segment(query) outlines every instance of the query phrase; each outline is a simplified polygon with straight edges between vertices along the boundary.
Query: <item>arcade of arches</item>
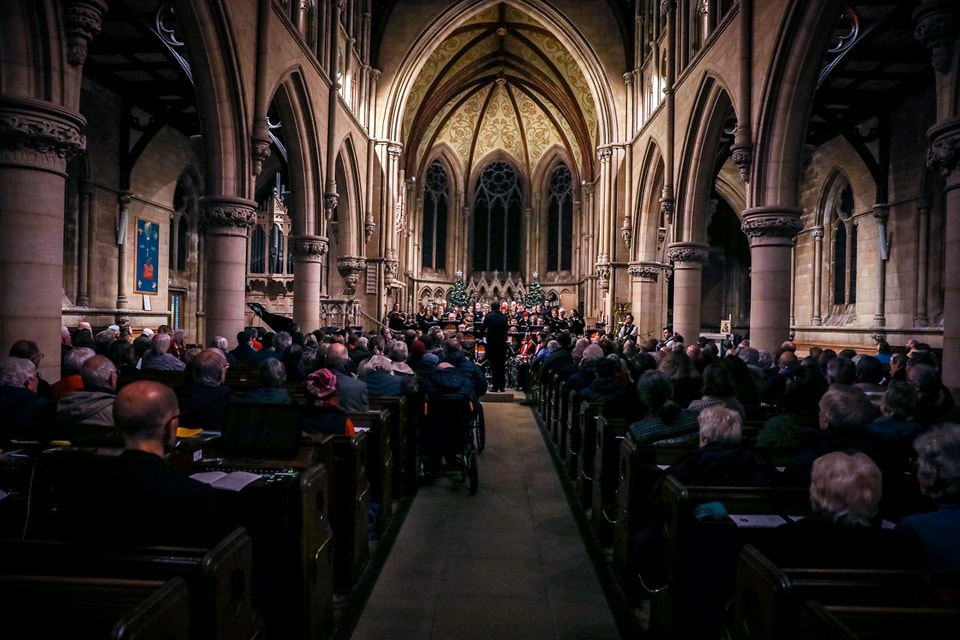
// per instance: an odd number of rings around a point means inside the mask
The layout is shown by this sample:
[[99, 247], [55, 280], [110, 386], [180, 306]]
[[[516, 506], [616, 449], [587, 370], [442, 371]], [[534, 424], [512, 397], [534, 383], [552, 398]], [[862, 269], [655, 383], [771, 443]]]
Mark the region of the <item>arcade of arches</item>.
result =
[[915, 337], [944, 352], [944, 382], [960, 386], [960, 129], [960, 4], [938, 0], [763, 2], [756, 0], [417, 0], [257, 0], [10, 0], [0, 5], [0, 277], [0, 342], [30, 337], [42, 344], [46, 377], [57, 379], [60, 325], [129, 323], [134, 330], [170, 322], [198, 343], [259, 323], [244, 303], [257, 302], [307, 329], [349, 323], [372, 329], [396, 302], [409, 312], [446, 295], [461, 271], [475, 291], [522, 293], [537, 272], [546, 297], [577, 306], [590, 321], [632, 313], [643, 333], [670, 324], [685, 337], [718, 330], [722, 318], [759, 348], [773, 350], [784, 340], [871, 352], [881, 336], [896, 347]]

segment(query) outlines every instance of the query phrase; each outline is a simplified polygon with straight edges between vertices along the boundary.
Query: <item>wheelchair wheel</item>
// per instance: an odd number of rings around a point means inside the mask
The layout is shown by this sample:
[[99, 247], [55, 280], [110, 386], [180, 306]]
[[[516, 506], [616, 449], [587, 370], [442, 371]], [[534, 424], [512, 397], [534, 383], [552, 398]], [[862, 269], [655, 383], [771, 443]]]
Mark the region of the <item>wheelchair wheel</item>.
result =
[[468, 455], [467, 460], [467, 474], [469, 482], [469, 495], [475, 495], [478, 489], [478, 473], [477, 456], [475, 452], [471, 451]]
[[482, 412], [479, 413], [475, 419], [474, 438], [477, 453], [481, 453], [485, 447], [485, 420]]

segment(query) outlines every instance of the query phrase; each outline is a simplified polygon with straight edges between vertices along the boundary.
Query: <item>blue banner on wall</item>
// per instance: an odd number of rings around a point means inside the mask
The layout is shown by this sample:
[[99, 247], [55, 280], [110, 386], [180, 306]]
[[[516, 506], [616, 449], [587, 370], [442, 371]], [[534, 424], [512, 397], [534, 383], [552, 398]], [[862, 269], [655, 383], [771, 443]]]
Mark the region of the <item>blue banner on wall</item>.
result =
[[147, 220], [137, 219], [137, 232], [135, 286], [135, 293], [154, 295], [158, 294], [159, 266], [159, 226]]

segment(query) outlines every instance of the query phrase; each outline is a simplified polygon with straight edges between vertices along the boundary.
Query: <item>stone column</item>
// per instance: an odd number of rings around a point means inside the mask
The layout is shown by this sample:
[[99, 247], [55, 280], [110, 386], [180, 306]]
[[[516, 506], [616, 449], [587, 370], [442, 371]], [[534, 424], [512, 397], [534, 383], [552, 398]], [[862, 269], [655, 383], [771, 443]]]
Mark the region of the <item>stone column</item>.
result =
[[943, 351], [945, 355], [942, 365], [943, 383], [954, 391], [955, 395], [960, 388], [960, 360], [957, 356], [960, 351], [960, 117], [942, 121], [928, 130], [928, 137], [932, 142], [927, 161], [930, 167], [938, 170], [945, 179], [945, 197], [944, 284]]
[[790, 207], [758, 207], [745, 210], [743, 217], [742, 229], [749, 239], [751, 248], [751, 294], [750, 339], [752, 347], [773, 353], [789, 337], [790, 297], [792, 270], [791, 259], [794, 235], [802, 228], [800, 220], [801, 209]]
[[673, 263], [674, 283], [673, 327], [676, 333], [680, 333], [686, 344], [694, 344], [699, 337], [701, 325], [701, 306], [702, 268], [709, 260], [709, 246], [703, 243], [682, 242], [668, 244], [667, 256]]
[[78, 236], [79, 258], [78, 291], [76, 305], [80, 307], [87, 307], [90, 303], [90, 255], [93, 244], [90, 215], [91, 201], [94, 191], [93, 183], [88, 180], [81, 180], [80, 187]]
[[[663, 294], [664, 286], [659, 280], [661, 274], [670, 268], [669, 265], [653, 262], [631, 262], [628, 268], [628, 272], [632, 277], [631, 300], [635, 324], [638, 328], [638, 343], [651, 337], [659, 338], [664, 304]], [[664, 276], [664, 283], [668, 279]]]
[[291, 238], [294, 264], [294, 303], [293, 318], [304, 334], [320, 327], [320, 297], [323, 279], [323, 267], [330, 243], [326, 237], [310, 235], [302, 235]]
[[916, 267], [917, 271], [916, 286], [916, 295], [914, 317], [914, 324], [918, 327], [927, 327], [929, 323], [927, 307], [927, 290], [930, 210], [932, 206], [930, 198], [922, 196], [917, 203], [917, 237], [916, 244], [917, 248]]
[[886, 225], [889, 219], [889, 205], [885, 203], [876, 203], [873, 209], [873, 217], [877, 222], [878, 238], [881, 248], [878, 265], [877, 276], [877, 305], [874, 317], [874, 327], [879, 328], [885, 327], [886, 321], [885, 309], [886, 305], [886, 265], [888, 257]]
[[813, 287], [811, 322], [812, 326], [820, 326], [822, 323], [822, 292], [823, 266], [822, 257], [824, 230], [822, 226], [818, 226], [813, 228], [812, 232], [814, 240], [814, 263], [812, 267]]
[[3, 228], [0, 238], [0, 303], [4, 311], [0, 315], [0, 346], [5, 354], [10, 345], [18, 339], [34, 339], [46, 355], [41, 368], [42, 375], [49, 380], [59, 379], [60, 352], [61, 302], [63, 287], [63, 239], [66, 167], [68, 160], [85, 148], [85, 139], [81, 132], [87, 122], [79, 114], [45, 102], [11, 97], [0, 97], [0, 218]]
[[253, 201], [223, 196], [209, 196], [201, 199], [200, 204], [203, 211], [206, 231], [206, 335], [201, 343], [206, 344], [212, 337], [220, 335], [233, 342], [238, 331], [244, 329], [246, 276], [246, 240], [249, 229], [255, 222], [257, 204]]
[[[129, 206], [132, 199], [132, 193], [128, 190], [123, 190], [118, 195], [118, 221], [116, 242], [118, 251], [117, 264], [117, 292], [116, 305], [117, 309], [125, 309], [129, 306], [127, 292], [129, 284], [129, 277], [127, 261], [129, 255], [127, 242], [129, 218]], [[175, 241], [171, 237], [170, 242]], [[157, 268], [159, 273], [159, 264]]]

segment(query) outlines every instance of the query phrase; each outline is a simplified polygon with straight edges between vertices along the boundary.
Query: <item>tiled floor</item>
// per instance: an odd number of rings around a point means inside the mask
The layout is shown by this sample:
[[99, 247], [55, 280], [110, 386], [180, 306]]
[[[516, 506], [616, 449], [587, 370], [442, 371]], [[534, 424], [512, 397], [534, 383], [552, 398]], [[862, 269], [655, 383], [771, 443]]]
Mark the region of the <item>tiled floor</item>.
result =
[[479, 458], [479, 492], [471, 497], [466, 486], [447, 476], [421, 487], [410, 508], [351, 637], [357, 640], [390, 638], [445, 639], [608, 639], [621, 637], [545, 443], [530, 408], [517, 402], [484, 402], [488, 444]]

